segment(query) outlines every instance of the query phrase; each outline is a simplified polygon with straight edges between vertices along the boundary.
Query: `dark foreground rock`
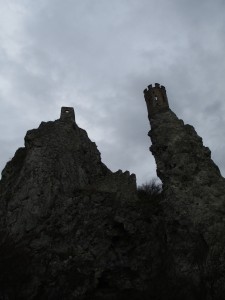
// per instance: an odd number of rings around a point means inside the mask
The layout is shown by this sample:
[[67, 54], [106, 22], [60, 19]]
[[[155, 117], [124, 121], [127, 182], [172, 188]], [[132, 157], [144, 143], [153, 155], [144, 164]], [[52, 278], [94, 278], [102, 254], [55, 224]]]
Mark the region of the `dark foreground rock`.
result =
[[158, 295], [160, 288], [157, 284], [166, 280], [164, 272], [164, 264], [165, 238], [163, 234], [164, 230], [158, 207], [152, 210], [148, 203], [138, 200], [135, 175], [120, 171], [113, 173], [101, 162], [100, 155], [95, 144], [89, 140], [86, 132], [77, 126], [72, 108], [62, 108], [60, 119], [53, 122], [41, 123], [38, 129], [28, 131], [25, 140], [25, 148], [18, 149], [12, 160], [8, 162], [2, 173], [2, 179], [0, 185], [0, 208], [1, 220], [0, 243], [0, 299], [107, 299], [138, 299], [143, 298], [147, 295]]

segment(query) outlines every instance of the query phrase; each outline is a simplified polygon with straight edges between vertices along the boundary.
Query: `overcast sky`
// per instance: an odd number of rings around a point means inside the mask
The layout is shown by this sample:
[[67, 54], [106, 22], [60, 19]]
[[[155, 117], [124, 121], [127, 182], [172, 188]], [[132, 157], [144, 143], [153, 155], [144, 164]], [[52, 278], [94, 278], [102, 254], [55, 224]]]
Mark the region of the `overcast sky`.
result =
[[193, 125], [205, 144], [211, 149], [213, 159], [220, 168], [222, 174], [225, 174], [225, 0], [219, 0], [62, 0], [0, 0], [0, 144], [0, 165], [1, 171], [8, 160], [12, 158], [17, 148], [23, 146], [23, 140], [27, 130], [37, 128], [41, 121], [47, 121], [59, 118], [61, 106], [74, 106], [77, 124], [86, 130], [91, 140], [95, 141], [101, 153], [103, 162], [113, 171], [120, 169], [129, 171], [136, 174], [138, 184], [144, 183], [156, 175], [154, 158], [149, 151], [150, 140], [147, 134], [150, 128], [143, 92], [147, 85], [157, 82], [166, 86], [170, 107], [186, 123]]

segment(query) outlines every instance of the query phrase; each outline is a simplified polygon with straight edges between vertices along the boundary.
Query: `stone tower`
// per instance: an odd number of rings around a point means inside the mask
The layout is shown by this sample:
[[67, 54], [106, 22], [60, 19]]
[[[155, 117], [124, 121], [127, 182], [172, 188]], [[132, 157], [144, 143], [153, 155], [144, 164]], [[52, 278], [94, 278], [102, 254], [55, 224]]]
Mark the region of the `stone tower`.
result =
[[148, 89], [145, 89], [144, 92], [144, 96], [146, 101], [149, 117], [151, 117], [156, 113], [165, 111], [169, 109], [168, 101], [165, 87], [157, 83], [155, 83], [155, 87], [154, 87], [151, 85], [148, 86]]
[[60, 120], [65, 121], [71, 121], [75, 122], [75, 117], [74, 108], [72, 107], [61, 107], [61, 111]]

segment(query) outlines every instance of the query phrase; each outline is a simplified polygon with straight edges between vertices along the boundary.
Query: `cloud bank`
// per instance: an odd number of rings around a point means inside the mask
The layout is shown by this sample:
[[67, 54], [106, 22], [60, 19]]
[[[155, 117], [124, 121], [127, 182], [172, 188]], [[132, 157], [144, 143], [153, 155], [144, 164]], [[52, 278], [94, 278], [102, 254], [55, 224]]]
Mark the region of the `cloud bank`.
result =
[[41, 121], [55, 120], [59, 117], [61, 106], [74, 106], [77, 124], [88, 132], [90, 138], [95, 141], [102, 155], [103, 162], [112, 170], [122, 169], [136, 174], [138, 183], [144, 183], [156, 175], [154, 159], [148, 149], [151, 143], [147, 134], [150, 129], [143, 95], [143, 91], [148, 84], [158, 82], [166, 86], [171, 109], [186, 123], [192, 124], [205, 143], [212, 150], [212, 158], [225, 176], [224, 143], [225, 129], [225, 87], [224, 83], [225, 71], [224, 53], [225, 49], [225, 20], [224, 16], [225, 2], [221, 0], [214, 2], [207, 0], [194, 1], [174, 0], [144, 0], [138, 1], [130, 0], [116, 1], [70, 0], [62, 1], [56, 0], [34, 1], [22, 0], [0, 1], [1, 14], [0, 23], [0, 65], [0, 100], [1, 106], [0, 129], [0, 138], [1, 146], [0, 164], [1, 170], [7, 161], [12, 157], [19, 146], [23, 146], [23, 139], [27, 130], [37, 127]]

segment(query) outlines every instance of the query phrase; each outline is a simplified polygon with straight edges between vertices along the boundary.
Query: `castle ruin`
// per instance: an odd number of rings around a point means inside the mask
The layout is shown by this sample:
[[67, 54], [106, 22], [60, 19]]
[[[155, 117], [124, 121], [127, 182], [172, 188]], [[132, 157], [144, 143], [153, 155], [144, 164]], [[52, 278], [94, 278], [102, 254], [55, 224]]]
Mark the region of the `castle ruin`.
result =
[[155, 83], [155, 87], [154, 87], [151, 85], [148, 86], [148, 89], [145, 89], [144, 92], [144, 96], [146, 101], [148, 112], [149, 118], [154, 116], [153, 115], [156, 113], [166, 111], [169, 109], [169, 106], [166, 91], [166, 90], [164, 86], [157, 83]]

